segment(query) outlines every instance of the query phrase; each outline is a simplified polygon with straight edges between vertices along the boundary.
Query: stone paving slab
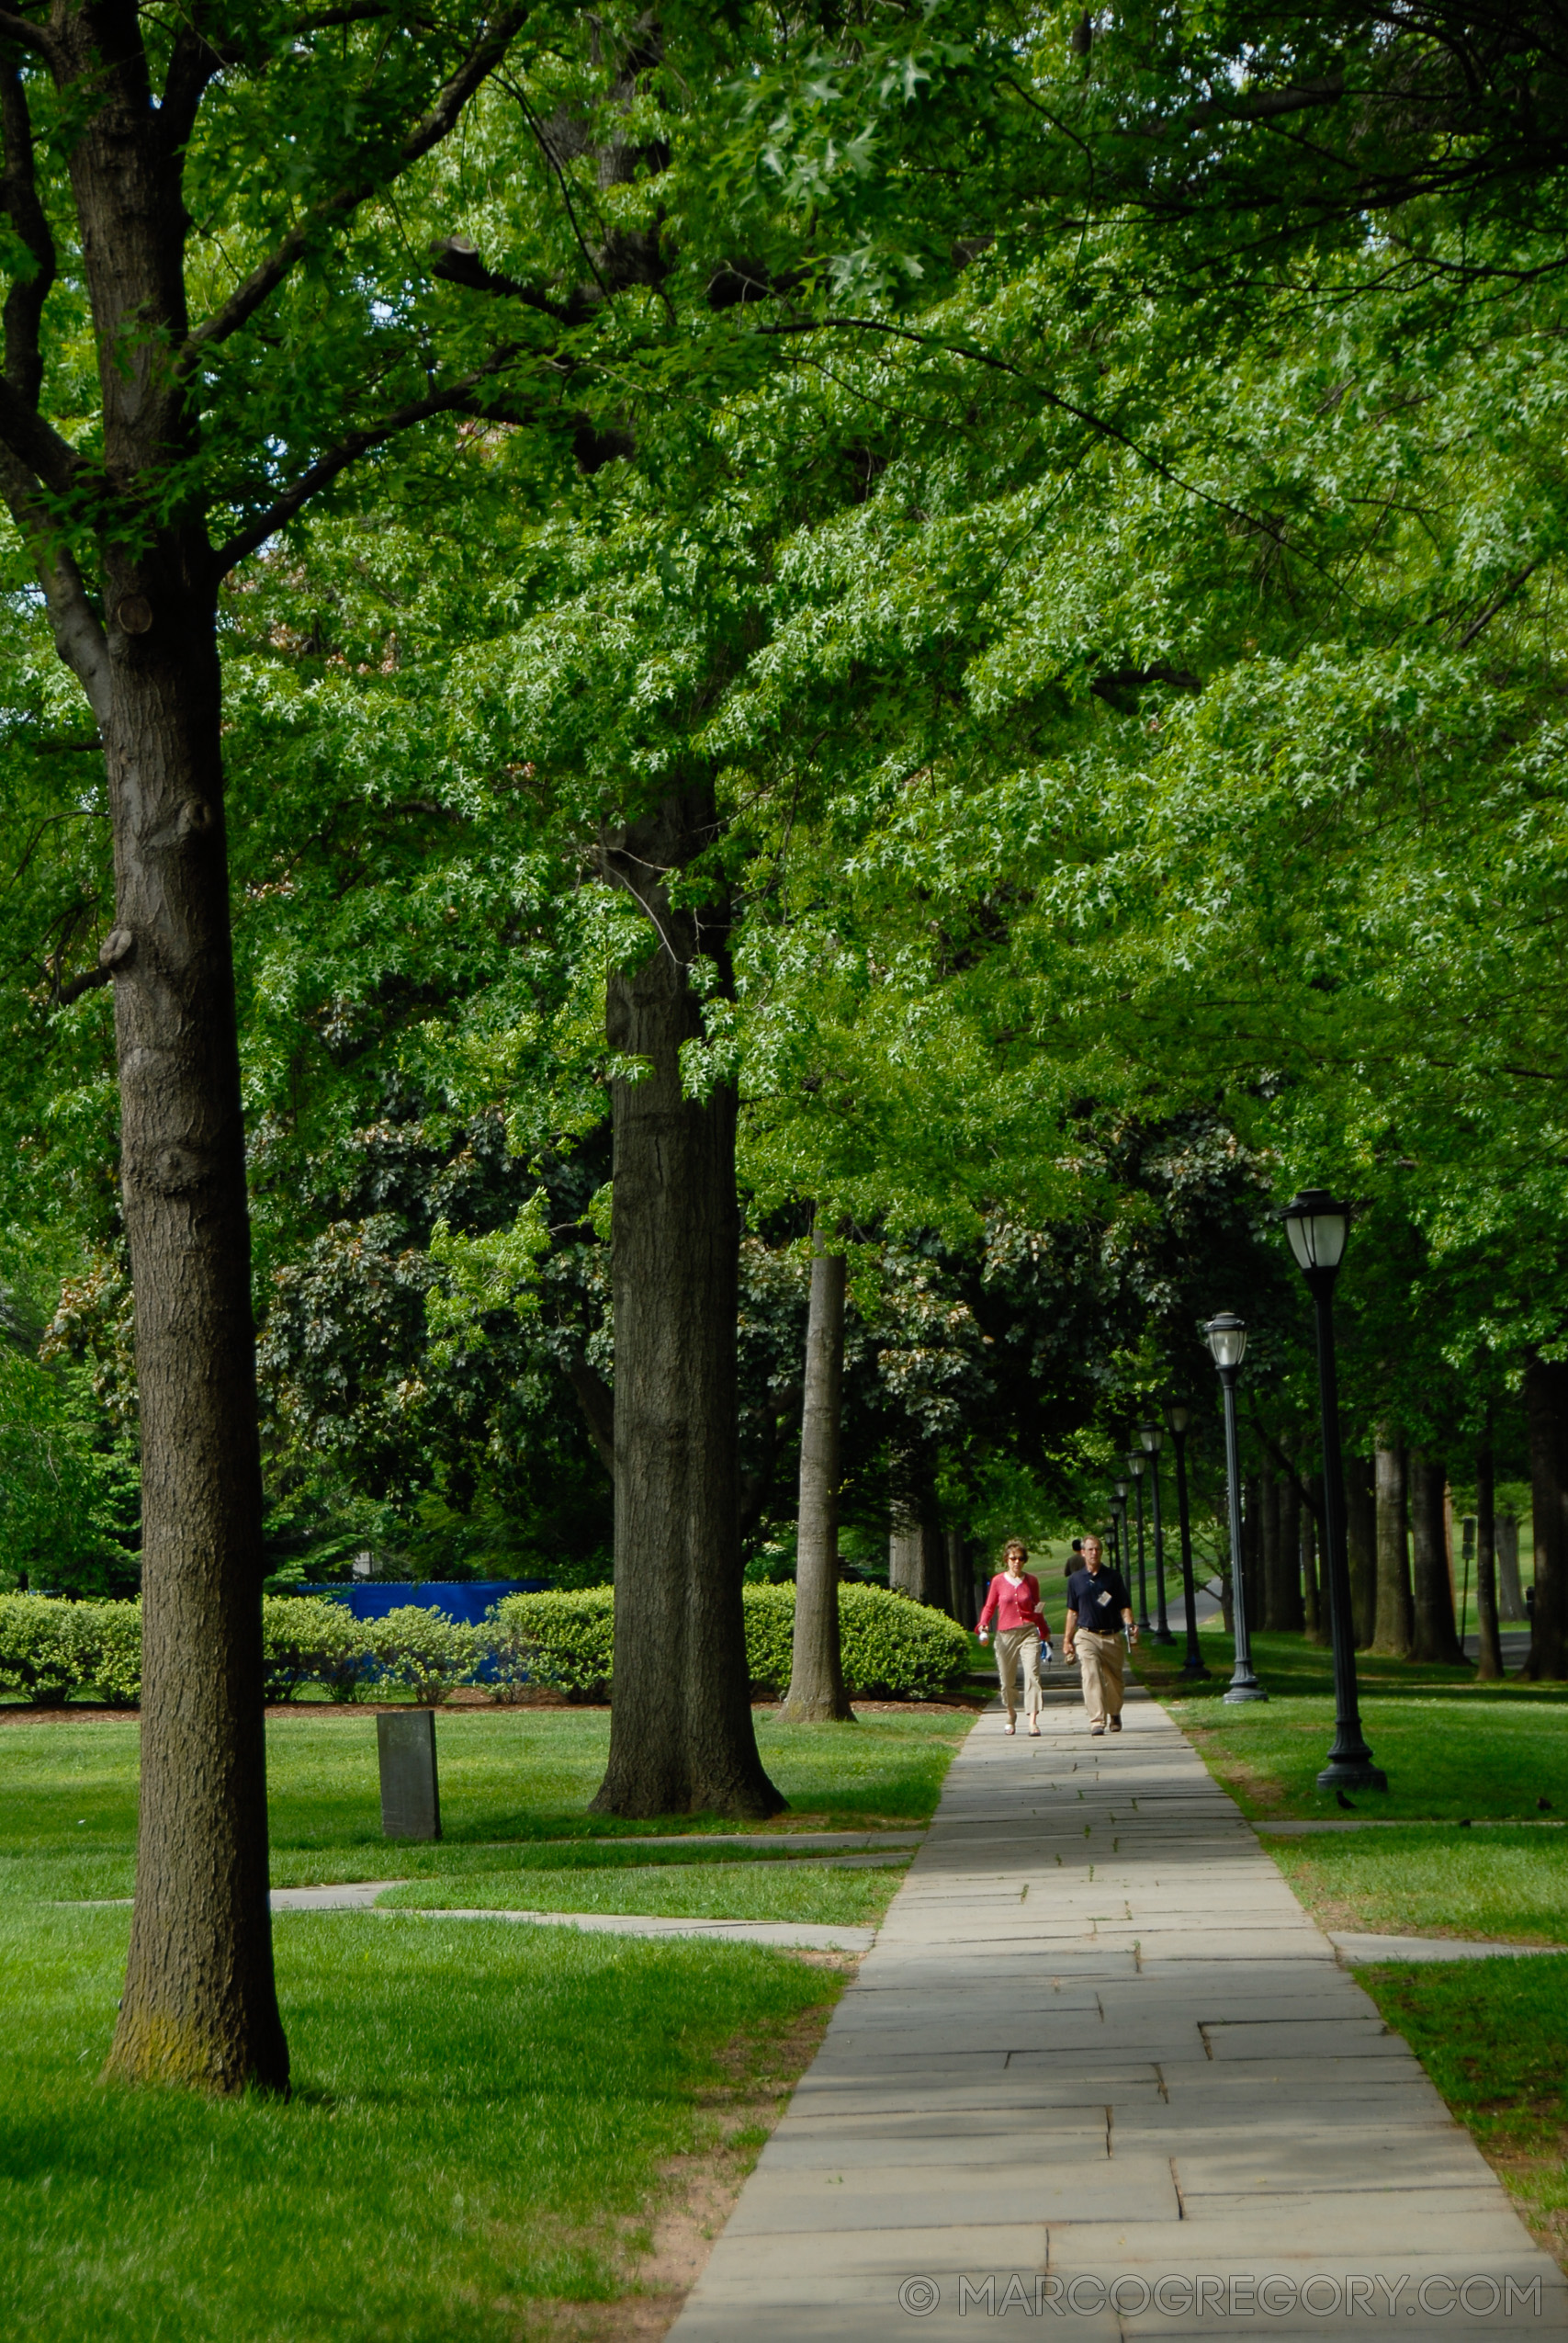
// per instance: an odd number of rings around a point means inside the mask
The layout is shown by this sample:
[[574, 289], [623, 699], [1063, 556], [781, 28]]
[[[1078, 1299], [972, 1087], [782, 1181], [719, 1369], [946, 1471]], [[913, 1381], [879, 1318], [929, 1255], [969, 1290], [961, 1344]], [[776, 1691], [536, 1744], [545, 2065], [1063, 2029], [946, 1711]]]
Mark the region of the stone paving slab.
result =
[[[1121, 1737], [1089, 1744], [1080, 1711], [1053, 1691], [1039, 1741], [1002, 1736], [995, 1710], [980, 1718], [953, 1763], [939, 1812], [882, 1929], [671, 2333], [677, 2343], [873, 2343], [976, 2335], [995, 2316], [1084, 2339], [1137, 2335], [1338, 2337], [1368, 2324], [1364, 2292], [1384, 2280], [1402, 2313], [1422, 2284], [1444, 2305], [1386, 2322], [1403, 2335], [1568, 2336], [1564, 2282], [1401, 2039], [1393, 2033], [1167, 1714], [1134, 1692]], [[1274, 2271], [1288, 2290], [1258, 2309], [1258, 2289]], [[990, 2279], [997, 2309], [959, 2295]], [[1526, 2293], [1502, 2310], [1506, 2283]]]

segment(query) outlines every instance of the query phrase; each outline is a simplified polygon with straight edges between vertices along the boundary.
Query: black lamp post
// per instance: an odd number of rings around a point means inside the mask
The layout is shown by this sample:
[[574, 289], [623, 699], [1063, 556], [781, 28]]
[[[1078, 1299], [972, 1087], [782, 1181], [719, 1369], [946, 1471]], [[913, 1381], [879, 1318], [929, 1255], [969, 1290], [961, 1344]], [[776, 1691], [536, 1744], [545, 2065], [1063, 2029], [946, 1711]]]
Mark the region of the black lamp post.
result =
[[1139, 1613], [1138, 1624], [1141, 1632], [1146, 1635], [1149, 1630], [1146, 1593], [1143, 1478], [1147, 1461], [1141, 1450], [1129, 1453], [1126, 1462], [1133, 1477], [1136, 1501], [1137, 1555], [1137, 1573], [1139, 1595]]
[[1150, 1421], [1138, 1426], [1138, 1435], [1149, 1460], [1152, 1529], [1156, 1594], [1156, 1623], [1154, 1639], [1157, 1645], [1173, 1646], [1175, 1641], [1168, 1624], [1166, 1598], [1159, 1473], [1159, 1455], [1163, 1436], [1162, 1428], [1157, 1421]]
[[1127, 1545], [1127, 1510], [1128, 1484], [1124, 1480], [1115, 1483], [1115, 1495], [1113, 1502], [1113, 1541], [1112, 1556], [1113, 1566], [1122, 1571], [1130, 1567], [1130, 1554], [1124, 1565], [1123, 1554]]
[[1185, 1462], [1185, 1443], [1191, 1412], [1186, 1402], [1170, 1402], [1167, 1413], [1174, 1444], [1179, 1515], [1179, 1526], [1185, 1613], [1186, 1655], [1180, 1673], [1190, 1678], [1207, 1678], [1210, 1673], [1202, 1660], [1199, 1644]]
[[1235, 1660], [1232, 1681], [1223, 1698], [1227, 1703], [1268, 1700], [1268, 1694], [1258, 1683], [1251, 1665], [1248, 1625], [1247, 1622], [1241, 1530], [1239, 1460], [1235, 1393], [1236, 1376], [1245, 1354], [1247, 1335], [1244, 1320], [1229, 1313], [1221, 1313], [1203, 1328], [1222, 1381], [1226, 1445], [1228, 1522], [1230, 1537], [1235, 1631]]
[[1347, 1545], [1332, 1313], [1332, 1290], [1348, 1236], [1349, 1208], [1323, 1190], [1301, 1191], [1280, 1214], [1294, 1256], [1304, 1275], [1314, 1302], [1321, 1409], [1325, 1528], [1337, 1709], [1336, 1734], [1326, 1767], [1316, 1776], [1319, 1788], [1387, 1790], [1387, 1775], [1375, 1766], [1360, 1726]]

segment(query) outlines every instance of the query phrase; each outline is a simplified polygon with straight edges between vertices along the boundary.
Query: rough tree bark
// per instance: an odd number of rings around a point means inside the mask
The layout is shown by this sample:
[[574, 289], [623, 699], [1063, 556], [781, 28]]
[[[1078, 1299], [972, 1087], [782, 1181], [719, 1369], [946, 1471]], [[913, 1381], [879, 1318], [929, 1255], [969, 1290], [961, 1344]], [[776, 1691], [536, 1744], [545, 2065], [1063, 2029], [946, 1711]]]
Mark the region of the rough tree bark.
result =
[[922, 1528], [919, 1521], [896, 1511], [890, 1526], [888, 1561], [890, 1589], [903, 1593], [917, 1601], [922, 1600], [924, 1591], [924, 1556]]
[[711, 791], [697, 787], [602, 842], [603, 868], [635, 896], [649, 920], [654, 947], [637, 968], [611, 976], [605, 1024], [612, 1051], [647, 1063], [643, 1079], [611, 1083], [615, 1138], [612, 1211], [615, 1377], [615, 1654], [609, 1763], [592, 1809], [626, 1817], [707, 1812], [739, 1817], [768, 1816], [784, 1805], [758, 1755], [750, 1706], [740, 1593], [736, 1350], [739, 1229], [735, 1172], [736, 1092], [718, 1081], [705, 1099], [686, 1096], [680, 1052], [704, 1030], [692, 966], [705, 956], [728, 983], [728, 901], [677, 909], [668, 882], [713, 843], [717, 826]]
[[1280, 1485], [1278, 1477], [1271, 1470], [1259, 1475], [1257, 1484], [1259, 1502], [1258, 1530], [1261, 1624], [1269, 1630], [1279, 1627], [1281, 1521]]
[[1446, 1466], [1423, 1453], [1412, 1451], [1408, 1460], [1414, 1572], [1412, 1655], [1417, 1660], [1450, 1665], [1462, 1664], [1463, 1657], [1457, 1631], [1446, 1534]]
[[790, 1721], [853, 1720], [843, 1680], [839, 1613], [838, 1513], [846, 1266], [844, 1254], [828, 1253], [816, 1226], [813, 1229], [800, 1460], [796, 1585], [791, 1679], [780, 1715]]
[[1413, 1604], [1406, 1539], [1405, 1454], [1388, 1432], [1381, 1432], [1375, 1456], [1376, 1493], [1377, 1594], [1372, 1649], [1381, 1654], [1408, 1658], [1413, 1641]]
[[946, 1531], [946, 1551], [949, 1593], [949, 1606], [952, 1614], [963, 1626], [973, 1627], [976, 1615], [974, 1598], [974, 1584], [967, 1559], [964, 1536], [961, 1529], [951, 1527]]
[[1345, 1461], [1347, 1541], [1355, 1640], [1359, 1648], [1371, 1645], [1375, 1624], [1377, 1575], [1376, 1518], [1373, 1462], [1371, 1458], [1348, 1454]]
[[1525, 1602], [1519, 1571], [1517, 1516], [1509, 1511], [1496, 1515], [1495, 1529], [1499, 1585], [1499, 1607], [1501, 1622], [1515, 1625], [1528, 1624], [1529, 1611]]
[[1525, 1371], [1525, 1396], [1530, 1454], [1535, 1568], [1531, 1646], [1522, 1674], [1534, 1681], [1562, 1681], [1568, 1672], [1568, 1363], [1531, 1357]]
[[[243, 493], [246, 450], [226, 443], [209, 479], [201, 425], [209, 368], [304, 259], [346, 230], [362, 203], [443, 141], [507, 50], [526, 12], [504, 4], [479, 27], [468, 54], [448, 28], [427, 36], [433, 102], [419, 119], [345, 130], [343, 175], [195, 325], [186, 305], [185, 166], [208, 88], [239, 63], [265, 99], [270, 28], [253, 11], [233, 43], [198, 5], [158, 26], [164, 80], [155, 86], [141, 12], [126, 0], [56, 1], [44, 20], [7, 14], [0, 59], [5, 214], [29, 266], [9, 269], [0, 380], [0, 491], [36, 572], [57, 650], [85, 692], [103, 743], [114, 847], [116, 915], [93, 973], [115, 984], [124, 1206], [133, 1290], [141, 1414], [144, 1657], [137, 1890], [125, 1988], [108, 2067], [118, 2077], [217, 2088], [287, 2088], [288, 2061], [274, 1987], [268, 1907], [260, 1636], [261, 1516], [247, 1215], [229, 917], [216, 603], [220, 579], [368, 449], [434, 414], [474, 405], [469, 380], [371, 422], [345, 417], [339, 445], [314, 443], [299, 464], [276, 411], [256, 429], [263, 482], [236, 533], [214, 547], [209, 500]], [[63, 157], [67, 175], [51, 199], [74, 209], [72, 300], [84, 297], [97, 357], [98, 412], [85, 413], [85, 379], [69, 339], [58, 402], [70, 439], [44, 416], [43, 313], [60, 270], [36, 172], [39, 151]], [[342, 13], [280, 28], [292, 64], [301, 66], [315, 30], [337, 26], [332, 69], [343, 68]], [[47, 149], [35, 138], [28, 92], [46, 71], [62, 96]], [[202, 237], [201, 281], [223, 239]]]
[[1247, 1627], [1254, 1633], [1262, 1627], [1264, 1620], [1264, 1476], [1256, 1473], [1247, 1476], [1244, 1482], [1243, 1540], [1243, 1575]]
[[1293, 1474], [1279, 1485], [1280, 1520], [1278, 1579], [1274, 1607], [1276, 1624], [1285, 1632], [1302, 1632], [1304, 1623], [1303, 1590], [1303, 1509], [1299, 1488]]
[[1303, 1585], [1303, 1614], [1306, 1636], [1315, 1645], [1327, 1647], [1332, 1642], [1326, 1588], [1322, 1582], [1318, 1563], [1318, 1523], [1315, 1512], [1303, 1505], [1300, 1516], [1301, 1563]]
[[1478, 1678], [1483, 1681], [1497, 1681], [1504, 1675], [1499, 1632], [1496, 1573], [1495, 1482], [1495, 1460], [1490, 1440], [1490, 1405], [1487, 1413], [1487, 1436], [1476, 1454], [1476, 1596], [1478, 1636]]
[[946, 1537], [933, 1506], [929, 1505], [922, 1510], [920, 1528], [920, 1600], [929, 1606], [947, 1612], [950, 1606], [950, 1579], [947, 1556]]

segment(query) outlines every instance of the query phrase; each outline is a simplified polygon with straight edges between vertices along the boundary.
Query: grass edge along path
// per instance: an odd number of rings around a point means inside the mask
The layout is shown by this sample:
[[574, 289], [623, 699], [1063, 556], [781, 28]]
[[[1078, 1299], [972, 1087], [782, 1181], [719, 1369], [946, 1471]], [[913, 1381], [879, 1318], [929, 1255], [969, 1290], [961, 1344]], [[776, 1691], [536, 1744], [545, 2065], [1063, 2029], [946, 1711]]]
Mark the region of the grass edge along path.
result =
[[1370, 1965], [1356, 1972], [1384, 2020], [1408, 2043], [1453, 2114], [1471, 2134], [1539, 2242], [1568, 2270], [1568, 1953], [1480, 1963]]

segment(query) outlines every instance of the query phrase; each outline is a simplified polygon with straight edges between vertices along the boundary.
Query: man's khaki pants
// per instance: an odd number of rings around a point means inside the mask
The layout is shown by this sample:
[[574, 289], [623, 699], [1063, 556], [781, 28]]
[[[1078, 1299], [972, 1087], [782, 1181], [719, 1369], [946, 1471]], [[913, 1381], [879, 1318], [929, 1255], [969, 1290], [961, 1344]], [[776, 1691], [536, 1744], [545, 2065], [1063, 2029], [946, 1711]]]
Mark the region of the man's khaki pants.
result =
[[1038, 1671], [1041, 1647], [1038, 1631], [1032, 1626], [1021, 1626], [1011, 1630], [998, 1631], [995, 1637], [995, 1652], [1002, 1696], [1010, 1721], [1016, 1715], [1018, 1665], [1021, 1658], [1024, 1683], [1025, 1714], [1032, 1719], [1036, 1717], [1043, 1701]]
[[1084, 1700], [1091, 1727], [1104, 1727], [1108, 1718], [1121, 1715], [1123, 1699], [1124, 1647], [1121, 1636], [1079, 1629], [1074, 1639], [1079, 1664]]

